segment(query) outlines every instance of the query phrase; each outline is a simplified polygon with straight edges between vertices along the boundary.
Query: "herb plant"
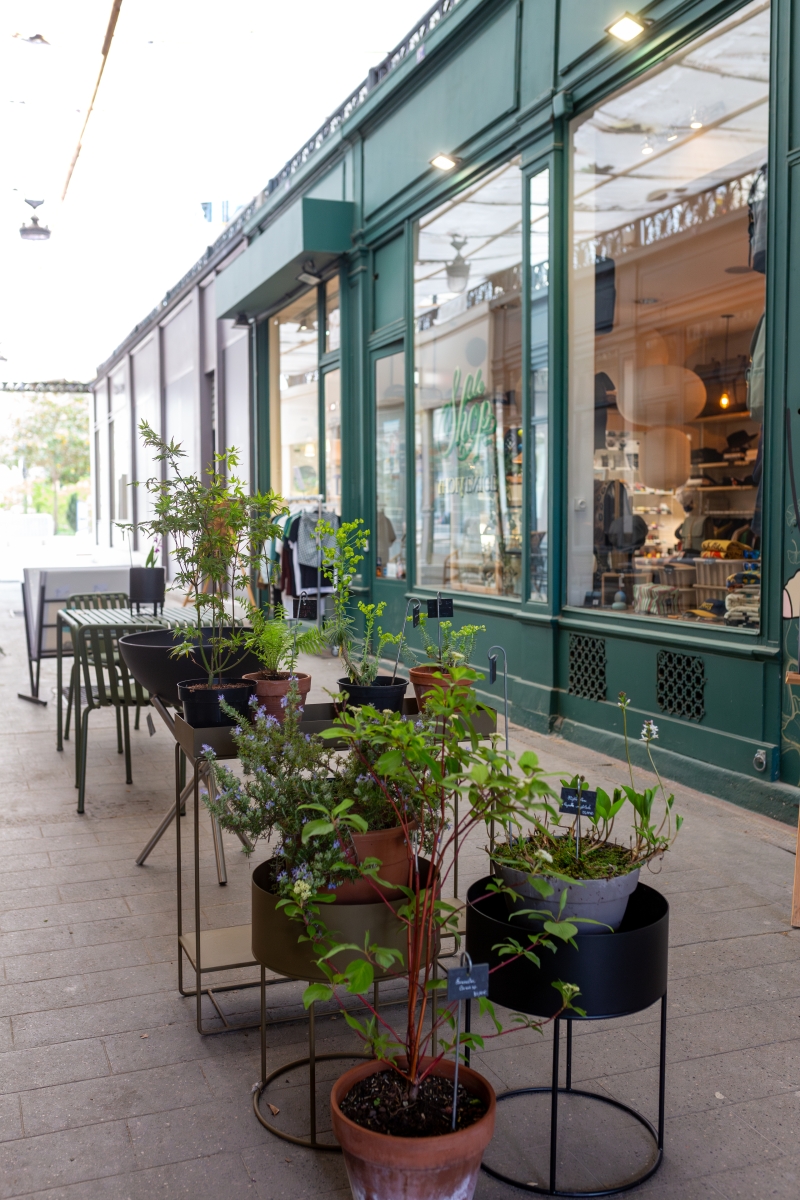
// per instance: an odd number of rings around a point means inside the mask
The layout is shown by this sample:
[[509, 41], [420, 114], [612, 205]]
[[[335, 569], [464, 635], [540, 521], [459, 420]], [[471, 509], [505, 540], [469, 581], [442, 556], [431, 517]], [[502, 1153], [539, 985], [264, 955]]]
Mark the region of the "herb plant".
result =
[[285, 609], [278, 604], [272, 617], [263, 609], [251, 606], [248, 611], [252, 629], [245, 634], [244, 647], [259, 659], [267, 676], [279, 678], [281, 671], [294, 675], [298, 653], [316, 654], [322, 649], [323, 641], [319, 631], [315, 625], [302, 630], [287, 621]]
[[189, 594], [195, 619], [182, 630], [185, 639], [172, 651], [172, 655], [189, 657], [207, 672], [209, 686], [240, 661], [245, 653], [245, 633], [235, 625], [231, 608], [236, 595], [245, 591], [253, 571], [258, 568], [264, 542], [281, 533], [274, 519], [288, 512], [281, 497], [272, 492], [249, 495], [242, 481], [234, 474], [240, 460], [234, 447], [215, 455], [204, 482], [199, 475], [184, 471], [182, 461], [187, 457], [179, 442], [165, 441], [143, 420], [139, 428], [145, 446], [152, 451], [155, 461], [166, 464], [166, 477], [154, 476], [144, 483], [153, 500], [153, 516], [137, 526], [148, 536], [168, 545], [175, 566], [174, 583]]
[[485, 632], [486, 626], [467, 624], [456, 630], [452, 622], [445, 620], [439, 621], [439, 635], [435, 640], [429, 633], [426, 616], [422, 614], [419, 618], [419, 625], [424, 651], [423, 655], [409, 647], [404, 650], [404, 658], [409, 654], [414, 665], [424, 665], [433, 664], [443, 671], [450, 671], [453, 667], [467, 667], [473, 654], [478, 633]]
[[[406, 953], [372, 944], [367, 936], [364, 947], [338, 944], [325, 926], [322, 907], [329, 897], [324, 893], [287, 897], [279, 904], [305, 927], [305, 934], [319, 950], [318, 966], [329, 982], [311, 984], [304, 993], [305, 1005], [334, 997], [340, 1004], [348, 1022], [375, 1055], [402, 1076], [408, 1099], [414, 1101], [423, 1082], [452, 1047], [455, 1004], [439, 1004], [437, 992], [447, 984], [433, 977], [433, 948], [439, 935], [456, 934], [457, 907], [442, 895], [456, 856], [475, 825], [513, 819], [530, 820], [552, 793], [544, 781], [535, 755], [529, 752], [519, 757], [519, 773], [510, 772], [509, 756], [492, 744], [482, 743], [473, 726], [478, 704], [470, 685], [476, 673], [454, 667], [454, 687], [433, 689], [424, 718], [413, 722], [399, 714], [364, 708], [343, 712], [327, 735], [345, 739], [384, 797], [415, 850], [411, 886], [400, 889], [404, 897], [397, 914], [406, 931]], [[538, 965], [540, 950], [555, 950], [557, 941], [573, 941], [577, 926], [564, 920], [547, 920], [541, 931], [510, 938], [498, 951], [507, 963], [523, 956]], [[385, 1014], [376, 1011], [367, 997], [376, 969], [409, 979], [405, 1027], [394, 1027]], [[344, 1009], [344, 992], [357, 994], [371, 1015], [362, 1021]], [[562, 1004], [559, 1013], [572, 1006], [578, 991], [570, 984], [558, 983]], [[480, 1011], [490, 1016], [496, 1037], [505, 1032], [488, 999], [480, 1000]], [[371, 858], [357, 868], [362, 875], [380, 880], [380, 862]], [[509, 1028], [541, 1028], [543, 1022], [516, 1013]], [[482, 1048], [485, 1038], [474, 1032], [462, 1034], [461, 1047]], [[416, 800], [415, 828], [406, 801], [410, 795]], [[335, 966], [354, 950], [357, 956], [341, 969]], [[318, 833], [307, 825], [302, 838], [313, 841]], [[430, 862], [419, 856], [424, 849]]]
[[[672, 846], [684, 819], [673, 814], [674, 794], [667, 794], [652, 757], [651, 744], [658, 736], [658, 728], [651, 719], [644, 722], [640, 739], [644, 744], [659, 785], [639, 791], [635, 784], [628, 737], [627, 716], [630, 701], [622, 691], [617, 702], [622, 711], [626, 757], [631, 783], [615, 789], [612, 796], [598, 786], [594, 815], [582, 815], [578, 854], [577, 818], [561, 825], [561, 815], [552, 805], [546, 805], [540, 818], [535, 819], [530, 830], [515, 837], [509, 825], [509, 841], [497, 848], [493, 859], [500, 865], [510, 866], [528, 873], [530, 882], [545, 896], [553, 891], [540, 876], [562, 879], [600, 879], [624, 875], [664, 854]], [[620, 813], [632, 811], [632, 827], [626, 842], [612, 840], [615, 823]], [[570, 780], [561, 780], [563, 785], [584, 791], [590, 786], [584, 777], [577, 776]], [[659, 792], [663, 805], [659, 818], [654, 811]]]
[[322, 541], [322, 572], [333, 585], [333, 613], [324, 623], [323, 636], [328, 645], [340, 651], [349, 681], [356, 685], [367, 686], [373, 682], [379, 673], [380, 661], [386, 646], [398, 643], [403, 636], [384, 632], [376, 623], [385, 610], [385, 603], [369, 604], [359, 601], [357, 607], [364, 619], [364, 632], [361, 638], [356, 634], [356, 622], [350, 611], [352, 583], [359, 563], [363, 560], [369, 537], [369, 530], [362, 529], [363, 521], [359, 518], [351, 522], [343, 522], [336, 531], [324, 520], [317, 523], [316, 532]]

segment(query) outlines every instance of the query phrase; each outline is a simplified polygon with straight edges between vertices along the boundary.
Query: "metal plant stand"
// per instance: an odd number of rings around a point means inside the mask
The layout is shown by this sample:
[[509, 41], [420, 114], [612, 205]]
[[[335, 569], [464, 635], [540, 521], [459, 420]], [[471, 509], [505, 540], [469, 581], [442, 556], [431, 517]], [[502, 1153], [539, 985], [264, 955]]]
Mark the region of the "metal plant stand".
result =
[[[664, 1139], [669, 906], [664, 896], [640, 882], [630, 900], [619, 931], [576, 935], [577, 948], [561, 943], [554, 954], [543, 955], [540, 968], [521, 958], [490, 974], [490, 999], [508, 1008], [541, 1017], [555, 1017], [551, 1080], [548, 1086], [515, 1088], [497, 1096], [498, 1104], [517, 1096], [550, 1094], [549, 1176], [548, 1187], [520, 1179], [483, 1162], [482, 1169], [499, 1180], [534, 1194], [568, 1197], [602, 1197], [636, 1188], [656, 1172], [662, 1161]], [[657, 1126], [632, 1108], [611, 1097], [572, 1087], [573, 1048], [572, 1037], [575, 1022], [607, 1020], [640, 1012], [660, 1001], [660, 1040]], [[651, 1135], [656, 1153], [651, 1161], [640, 1173], [607, 1187], [576, 1191], [557, 1186], [559, 1097], [575, 1096], [625, 1112]], [[502, 963], [494, 949], [516, 928], [509, 918], [503, 897], [485, 891], [491, 877], [486, 877], [470, 887], [467, 900], [467, 949], [475, 961], [488, 961], [492, 967]], [[552, 985], [558, 979], [574, 982], [580, 989], [579, 1003], [587, 1015], [556, 1016], [560, 1002]], [[561, 1022], [567, 1025], [565, 1086], [560, 1085]]]

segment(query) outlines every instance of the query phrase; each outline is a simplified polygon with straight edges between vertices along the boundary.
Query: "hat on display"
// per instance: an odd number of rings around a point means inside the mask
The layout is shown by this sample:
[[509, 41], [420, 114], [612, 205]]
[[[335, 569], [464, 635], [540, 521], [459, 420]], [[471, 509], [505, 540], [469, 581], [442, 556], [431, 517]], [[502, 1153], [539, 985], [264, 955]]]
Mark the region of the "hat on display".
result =
[[682, 615], [685, 617], [693, 617], [703, 620], [724, 620], [726, 613], [726, 608], [724, 600], [718, 599], [712, 599], [704, 602], [694, 609], [686, 610]]

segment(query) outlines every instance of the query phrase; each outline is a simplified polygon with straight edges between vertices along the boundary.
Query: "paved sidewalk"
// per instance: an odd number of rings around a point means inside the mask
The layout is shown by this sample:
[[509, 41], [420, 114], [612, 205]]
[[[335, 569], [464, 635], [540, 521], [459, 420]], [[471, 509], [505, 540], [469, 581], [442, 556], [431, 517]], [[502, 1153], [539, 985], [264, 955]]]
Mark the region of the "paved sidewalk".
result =
[[[126, 786], [111, 715], [92, 716], [85, 817], [77, 817], [72, 743], [60, 755], [55, 751], [54, 663], [42, 670], [46, 710], [17, 701], [28, 675], [18, 590], [0, 584], [0, 754], [4, 785], [0, 820], [0, 1197], [36, 1197], [40, 1200], [149, 1200], [153, 1196], [269, 1200], [317, 1200], [350, 1195], [339, 1155], [313, 1153], [271, 1137], [252, 1116], [251, 1089], [259, 1074], [257, 1030], [202, 1037], [195, 1030], [193, 1001], [180, 998], [176, 988], [174, 831], [170, 830], [143, 869], [133, 860], [172, 800], [173, 743], [157, 718], [154, 737], [145, 725], [134, 735], [133, 786]], [[677, 786], [677, 805], [687, 824], [655, 883], [671, 900], [671, 939], [666, 1148], [662, 1169], [637, 1195], [674, 1200], [792, 1197], [800, 1195], [800, 933], [788, 927], [795, 833], [782, 824]], [[656, 1103], [657, 1012], [582, 1027], [575, 1033], [575, 1084], [616, 1097], [653, 1117]], [[562, 1185], [599, 1186], [610, 1171], [634, 1169], [647, 1147], [631, 1127], [577, 1099], [562, 1108]], [[546, 1100], [528, 1098], [503, 1105], [489, 1160], [532, 1180], [545, 1172]], [[249, 921], [249, 864], [226, 835], [229, 884], [218, 887], [208, 823], [202, 820], [203, 919], [212, 927]], [[551, 1048], [550, 1032], [542, 1038], [515, 1033], [493, 1045], [477, 1064], [499, 1089], [548, 1083]], [[533, 748], [555, 775], [580, 771], [605, 787], [622, 780], [623, 765], [561, 740], [514, 729], [514, 748]], [[270, 1028], [268, 1070], [306, 1053], [297, 985], [280, 985], [270, 996], [272, 1014], [289, 1019]], [[270, 1097], [287, 1129], [304, 1131], [303, 1074], [282, 1078]], [[340, 1017], [318, 1021], [318, 1051], [347, 1050], [355, 1044]], [[485, 859], [477, 840], [461, 862], [461, 886], [485, 872]], [[477, 1200], [506, 1200], [524, 1194], [481, 1175]], [[233, 1015], [255, 1014], [256, 992], [239, 992], [225, 1002]], [[317, 685], [335, 680], [337, 663], [314, 659], [315, 699], [326, 698]], [[325, 1083], [340, 1070], [335, 1062], [320, 1073], [319, 1112], [327, 1107]]]

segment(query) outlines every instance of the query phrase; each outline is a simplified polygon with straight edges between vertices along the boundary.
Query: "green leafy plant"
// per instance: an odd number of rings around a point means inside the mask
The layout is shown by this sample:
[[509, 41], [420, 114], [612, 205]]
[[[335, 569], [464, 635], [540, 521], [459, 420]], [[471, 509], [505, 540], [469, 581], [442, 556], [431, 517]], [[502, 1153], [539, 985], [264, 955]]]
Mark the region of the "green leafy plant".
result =
[[[137, 526], [144, 534], [168, 545], [174, 568], [173, 583], [190, 594], [194, 620], [183, 630], [184, 640], [172, 651], [173, 655], [190, 657], [207, 672], [209, 686], [244, 657], [246, 633], [234, 622], [232, 604], [237, 594], [244, 592], [260, 561], [264, 543], [281, 532], [274, 519], [288, 512], [281, 497], [272, 492], [250, 495], [234, 472], [240, 460], [234, 447], [215, 455], [204, 482], [199, 475], [183, 472], [185, 453], [178, 442], [161, 439], [144, 420], [139, 427], [144, 445], [153, 452], [154, 461], [166, 464], [166, 475], [149, 478], [145, 485], [152, 498], [153, 516]], [[119, 526], [131, 532], [131, 525]]]
[[263, 609], [250, 606], [248, 612], [252, 630], [246, 633], [244, 640], [245, 649], [253, 653], [260, 661], [266, 675], [278, 678], [282, 670], [294, 675], [298, 653], [317, 654], [321, 649], [324, 642], [316, 625], [300, 630], [297, 624], [290, 624], [287, 619], [285, 609], [278, 604], [272, 617]]
[[401, 640], [402, 634], [387, 633], [376, 623], [385, 610], [385, 603], [369, 604], [359, 601], [357, 607], [364, 619], [364, 633], [360, 638], [356, 631], [356, 622], [350, 611], [352, 585], [358, 565], [363, 559], [370, 531], [362, 529], [363, 521], [359, 518], [351, 522], [343, 522], [336, 531], [326, 520], [318, 521], [315, 532], [322, 542], [323, 573], [333, 586], [333, 614], [325, 621], [323, 636], [328, 645], [340, 652], [350, 683], [365, 686], [371, 684], [378, 674], [382, 655], [386, 647]]
[[[627, 727], [627, 717], [630, 701], [622, 691], [617, 702], [623, 713], [623, 729], [630, 784], [615, 789], [611, 796], [602, 788], [596, 788], [597, 799], [594, 815], [582, 815], [579, 844], [577, 818], [561, 823], [562, 814], [548, 805], [534, 822], [532, 829], [515, 837], [509, 827], [509, 840], [497, 848], [493, 861], [525, 871], [542, 895], [550, 895], [553, 889], [543, 890], [541, 875], [562, 879], [600, 879], [624, 875], [664, 855], [674, 842], [684, 819], [673, 812], [675, 795], [667, 793], [653, 759], [651, 745], [658, 737], [658, 728], [652, 720], [645, 720], [640, 738], [644, 744], [659, 786], [637, 790], [635, 783]], [[615, 823], [622, 812], [631, 814], [632, 821], [626, 841], [612, 840]], [[563, 785], [582, 792], [590, 786], [583, 775], [561, 781]], [[659, 793], [663, 804], [659, 817], [654, 814]]]
[[477, 635], [487, 629], [484, 625], [467, 624], [456, 630], [448, 619], [440, 621], [437, 639], [432, 638], [428, 629], [427, 617], [423, 614], [419, 618], [419, 626], [424, 652], [415, 651], [411, 646], [404, 645], [403, 656], [414, 665], [435, 664], [442, 671], [448, 671], [455, 667], [466, 667], [474, 651]]
[[[397, 915], [406, 932], [406, 953], [371, 943], [368, 933], [363, 946], [341, 944], [327, 931], [322, 914], [326, 894], [294, 895], [279, 902], [288, 914], [304, 925], [304, 935], [318, 950], [317, 962], [328, 982], [309, 985], [304, 995], [305, 1004], [336, 998], [349, 1024], [376, 1057], [385, 1061], [404, 1078], [409, 1098], [414, 1099], [422, 1082], [453, 1047], [454, 1004], [439, 1004], [437, 994], [446, 982], [434, 978], [432, 949], [440, 935], [457, 933], [457, 907], [443, 895], [456, 856], [476, 825], [513, 819], [530, 820], [552, 793], [544, 781], [535, 754], [522, 754], [517, 774], [510, 770], [510, 757], [493, 743], [481, 742], [473, 721], [479, 707], [471, 685], [476, 673], [454, 667], [452, 688], [434, 687], [424, 718], [414, 722], [398, 714], [365, 708], [345, 711], [326, 736], [345, 739], [391, 807], [415, 851], [411, 886], [405, 887]], [[559, 941], [573, 942], [577, 927], [569, 921], [547, 920], [541, 931], [510, 938], [496, 949], [505, 963], [523, 957], [538, 965], [542, 950], [554, 951]], [[367, 994], [377, 970], [408, 978], [405, 1028], [396, 1028], [370, 1004]], [[482, 999], [479, 1009], [491, 1019], [494, 1037], [519, 1026], [541, 1029], [544, 1022], [516, 1013], [505, 1030], [488, 1000]], [[357, 994], [370, 1013], [363, 1021], [345, 1008], [345, 993]], [[578, 990], [570, 984], [557, 983], [562, 1002], [559, 1013], [572, 1006]], [[381, 862], [369, 858], [357, 868], [362, 875], [379, 881]], [[462, 1035], [461, 1046], [480, 1049], [487, 1038], [473, 1032]], [[406, 802], [411, 795], [416, 803], [413, 819]], [[339, 966], [349, 953], [355, 954], [345, 966]], [[309, 842], [317, 833], [306, 826]]]
[[[396, 825], [395, 813], [362, 765], [362, 756], [334, 752], [320, 737], [301, 732], [303, 707], [296, 683], [292, 682], [285, 703], [285, 718], [282, 724], [254, 703], [254, 722], [235, 726], [233, 735], [243, 772], [242, 779], [217, 759], [211, 747], [204, 747], [204, 756], [213, 768], [218, 786], [217, 799], [204, 801], [226, 830], [245, 836], [245, 853], [251, 853], [258, 841], [275, 835], [273, 877], [274, 892], [290, 899], [305, 898], [320, 892], [328, 897], [337, 884], [355, 876], [354, 857], [350, 835]], [[230, 716], [239, 716], [223, 702], [223, 708]]]
[[154, 542], [150, 547], [145, 562], [145, 568], [150, 569], [155, 568], [158, 556], [160, 552], [160, 548], [159, 544]]

